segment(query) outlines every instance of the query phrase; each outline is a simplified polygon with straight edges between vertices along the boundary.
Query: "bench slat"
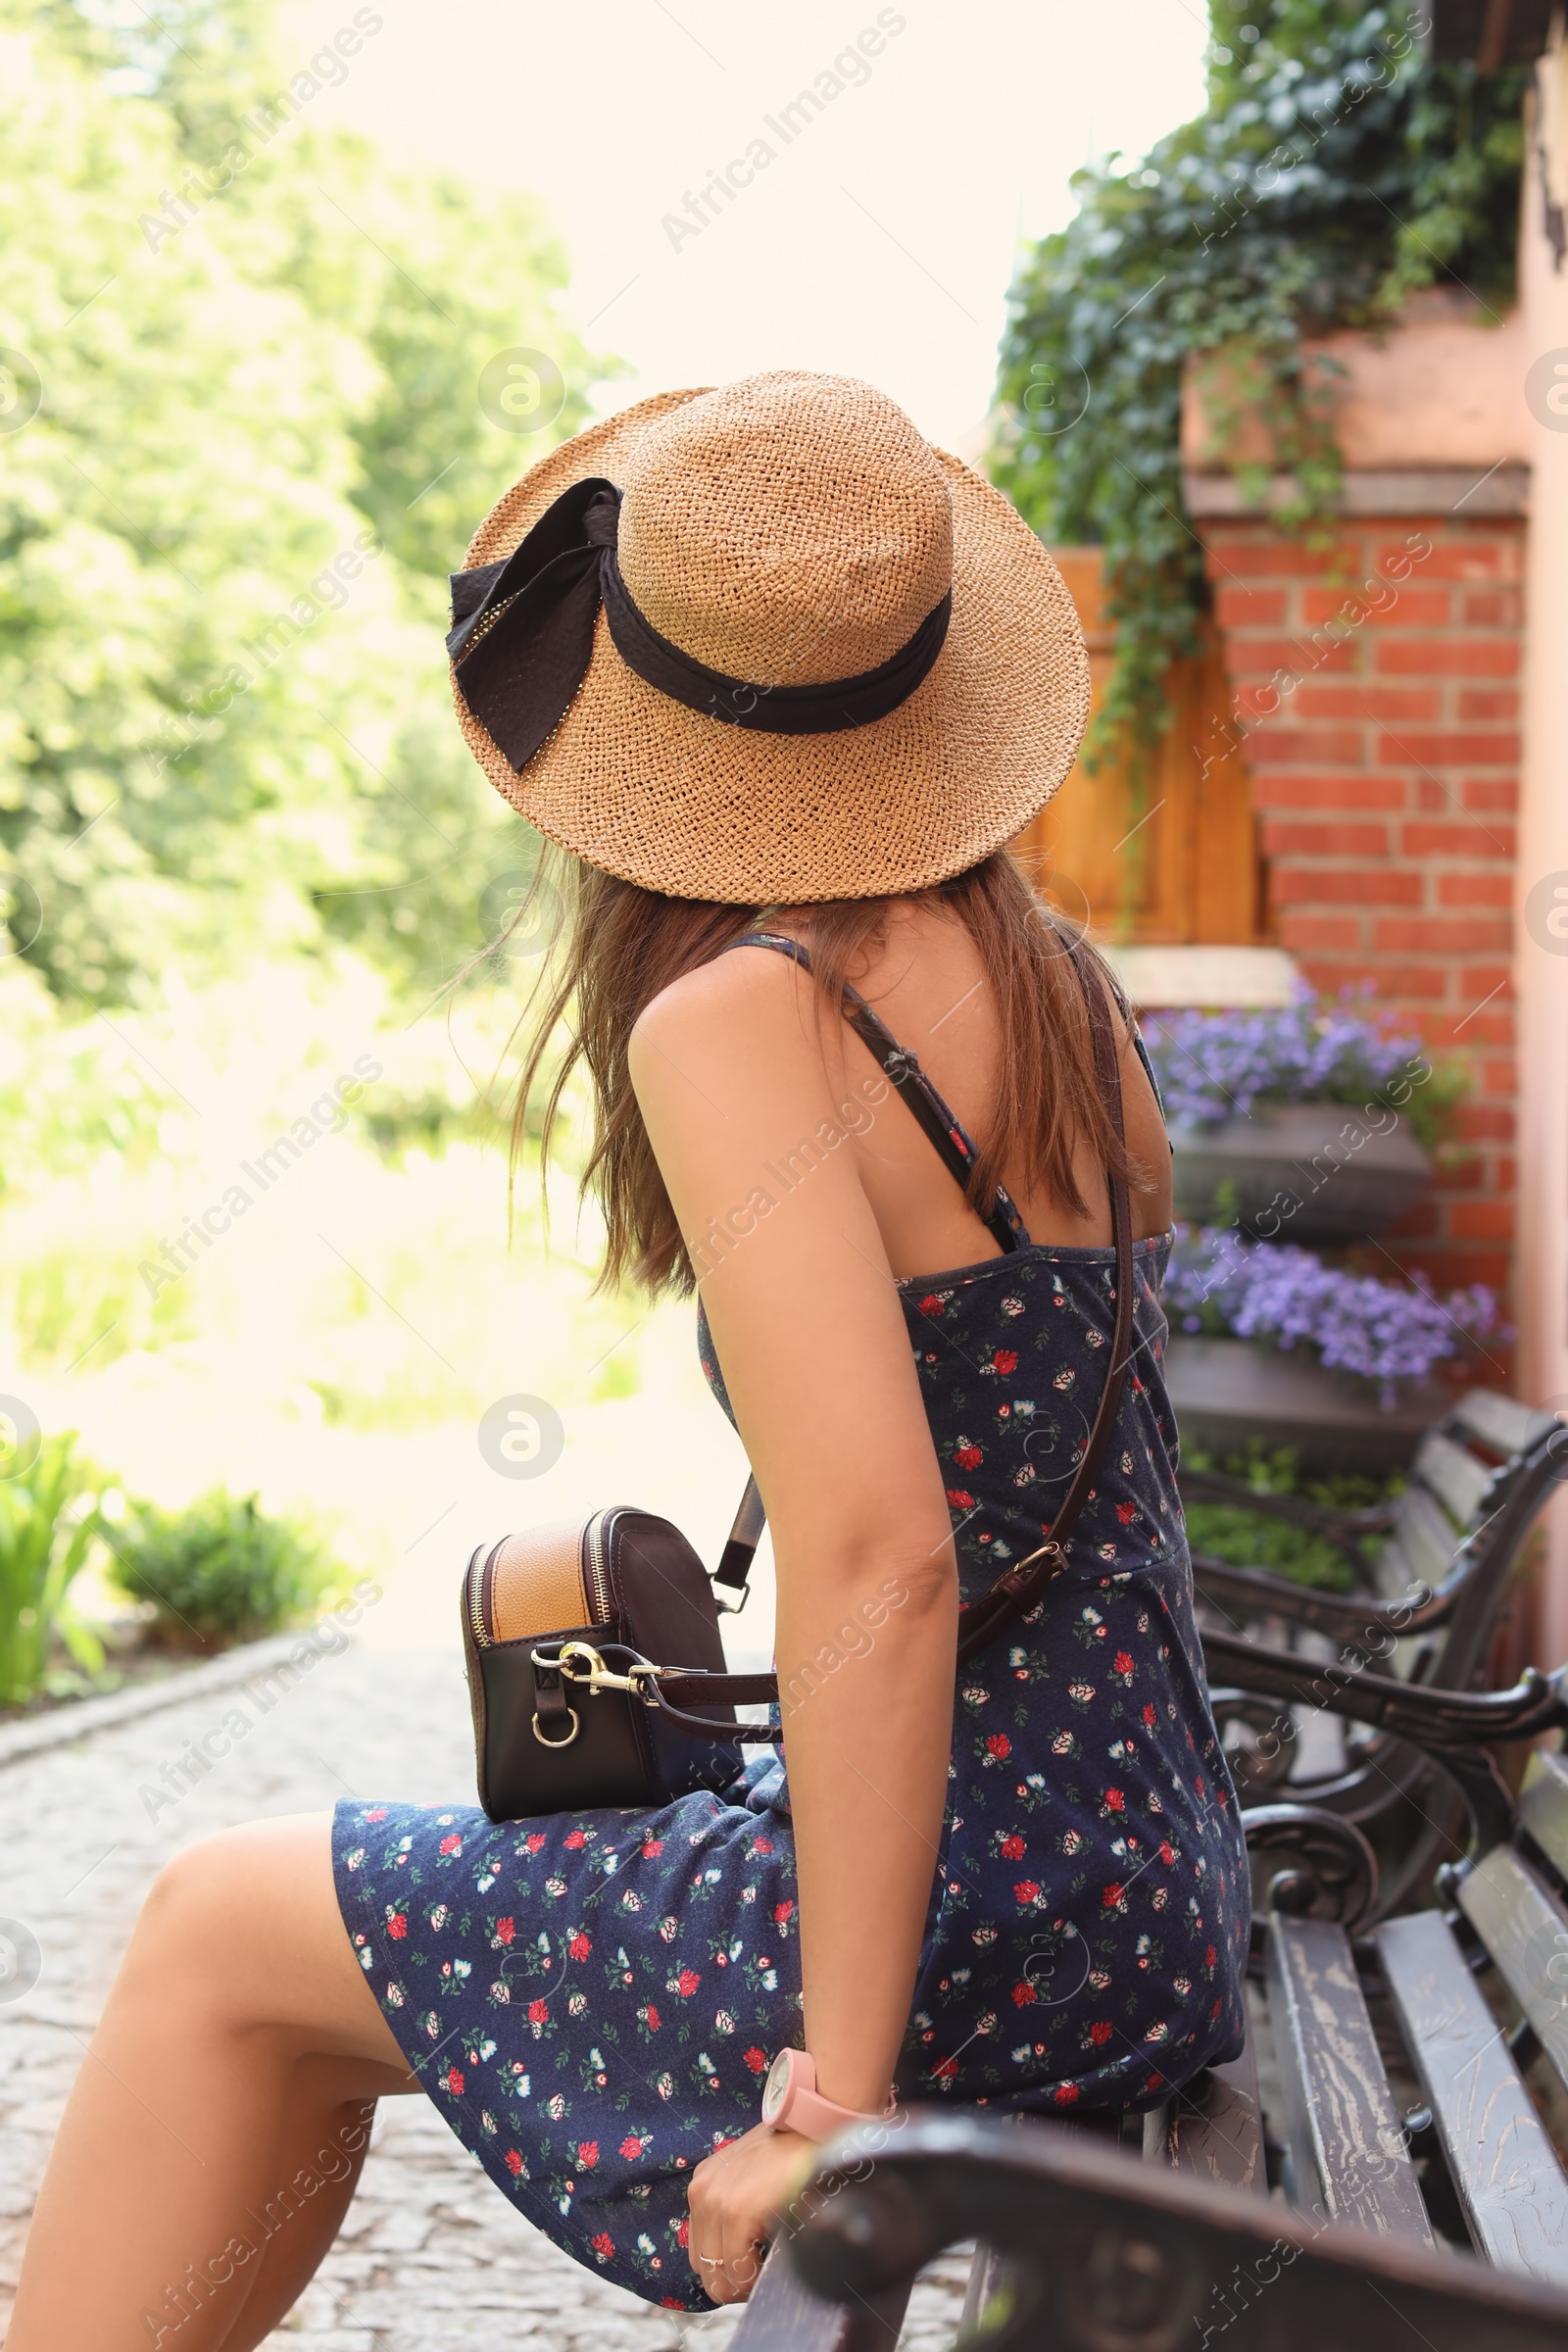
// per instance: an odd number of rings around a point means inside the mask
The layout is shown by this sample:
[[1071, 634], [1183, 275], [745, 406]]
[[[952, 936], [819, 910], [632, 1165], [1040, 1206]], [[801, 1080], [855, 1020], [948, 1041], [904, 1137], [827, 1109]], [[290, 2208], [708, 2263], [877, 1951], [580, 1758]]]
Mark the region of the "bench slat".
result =
[[1004, 2290], [1006, 2267], [1003, 2257], [982, 2240], [976, 2244], [956, 2342], [968, 2344], [983, 2331], [990, 2332], [994, 2323], [992, 2311], [993, 2298]]
[[1549, 1434], [1554, 1416], [1540, 1412], [1495, 1392], [1478, 1389], [1465, 1393], [1454, 1409], [1453, 1420], [1504, 1458], [1527, 1450]]
[[1379, 1560], [1377, 1570], [1378, 1589], [1390, 1598], [1401, 1595], [1412, 1582], [1419, 1580], [1435, 1592], [1443, 1586], [1452, 1570], [1458, 1536], [1438, 1500], [1421, 1487], [1411, 1487], [1398, 1499], [1392, 1536]]
[[[1393, 1603], [1407, 1598], [1412, 1589], [1423, 1581], [1423, 1572], [1407, 1558], [1396, 1537], [1392, 1535], [1379, 1548], [1372, 1569], [1372, 1590], [1378, 1603]], [[1431, 1578], [1424, 1579], [1429, 1586]]]
[[1531, 1866], [1509, 1846], [1494, 1847], [1459, 1882], [1458, 1903], [1479, 1934], [1561, 2079], [1568, 2083], [1568, 1915]]
[[1460, 1531], [1471, 1529], [1483, 1513], [1483, 1506], [1496, 1472], [1437, 1429], [1423, 1438], [1412, 1466], [1411, 1481], [1435, 1493]]
[[[1568, 1760], [1562, 1754], [1537, 1750], [1531, 1756], [1519, 1804], [1520, 1822], [1558, 1870], [1568, 1877]], [[1558, 1975], [1568, 1975], [1568, 1965]]]
[[1348, 1937], [1334, 1923], [1273, 1915], [1266, 1935], [1269, 2008], [1282, 2082], [1287, 2130], [1299, 2205], [1375, 2233], [1432, 2244], [1432, 2231], [1377, 2045]]
[[1250, 2042], [1239, 2059], [1206, 2070], [1183, 2090], [1174, 2094], [1161, 2115], [1164, 2125], [1162, 2146], [1149, 2152], [1180, 2171], [1239, 2188], [1255, 2189], [1266, 2195], [1261, 2108], [1254, 2055]]
[[1496, 2265], [1568, 2285], [1568, 2179], [1458, 1943], [1439, 1913], [1430, 1910], [1388, 1921], [1374, 1934], [1390, 1990], [1474, 2241], [1483, 2255]]

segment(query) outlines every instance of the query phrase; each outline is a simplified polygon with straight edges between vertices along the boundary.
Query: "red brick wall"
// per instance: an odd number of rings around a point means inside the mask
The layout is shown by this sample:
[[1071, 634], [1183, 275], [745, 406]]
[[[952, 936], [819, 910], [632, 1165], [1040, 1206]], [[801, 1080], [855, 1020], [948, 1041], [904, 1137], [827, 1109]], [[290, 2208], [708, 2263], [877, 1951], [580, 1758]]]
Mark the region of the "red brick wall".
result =
[[1444, 515], [1345, 520], [1336, 548], [1316, 551], [1282, 537], [1263, 518], [1208, 519], [1202, 529], [1267, 866], [1274, 928], [1313, 985], [1328, 992], [1370, 984], [1376, 1005], [1404, 1015], [1433, 1048], [1465, 1060], [1473, 1091], [1458, 1119], [1463, 1148], [1386, 1246], [1439, 1283], [1510, 1284], [1514, 1199], [1515, 1079], [1510, 973], [1523, 525], [1516, 520]]

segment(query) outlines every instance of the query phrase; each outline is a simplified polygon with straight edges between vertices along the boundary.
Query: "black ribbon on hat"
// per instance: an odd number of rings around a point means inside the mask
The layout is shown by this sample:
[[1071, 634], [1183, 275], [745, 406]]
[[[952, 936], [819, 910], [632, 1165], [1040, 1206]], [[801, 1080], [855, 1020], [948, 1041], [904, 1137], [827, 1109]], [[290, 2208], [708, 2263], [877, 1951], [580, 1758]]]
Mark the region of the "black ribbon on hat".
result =
[[676, 702], [722, 722], [762, 732], [796, 735], [846, 730], [884, 717], [906, 700], [929, 673], [946, 638], [952, 608], [951, 589], [890, 660], [852, 678], [801, 686], [769, 686], [727, 676], [696, 661], [657, 631], [636, 607], [620, 575], [615, 553], [621, 493], [602, 476], [574, 483], [555, 501], [509, 559], [451, 574], [453, 624], [446, 643], [465, 701], [515, 770], [525, 767], [566, 712], [588, 670], [601, 603], [615, 650], [634, 672]]

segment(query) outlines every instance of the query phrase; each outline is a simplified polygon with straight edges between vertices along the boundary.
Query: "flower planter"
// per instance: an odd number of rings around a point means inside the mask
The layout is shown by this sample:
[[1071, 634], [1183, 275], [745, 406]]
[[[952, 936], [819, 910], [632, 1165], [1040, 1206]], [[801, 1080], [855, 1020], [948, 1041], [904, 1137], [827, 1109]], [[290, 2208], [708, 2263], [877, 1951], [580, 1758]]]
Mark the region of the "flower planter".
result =
[[1377, 1128], [1353, 1106], [1336, 1102], [1258, 1105], [1249, 1116], [1214, 1125], [1178, 1125], [1173, 1129], [1175, 1208], [1178, 1218], [1202, 1226], [1235, 1222], [1250, 1237], [1313, 1247], [1349, 1243], [1394, 1224], [1420, 1197], [1430, 1179], [1431, 1160], [1406, 1126], [1381, 1111]]
[[1329, 1370], [1304, 1347], [1284, 1352], [1239, 1339], [1176, 1336], [1168, 1344], [1164, 1371], [1183, 1445], [1223, 1458], [1256, 1440], [1269, 1449], [1292, 1446], [1302, 1469], [1386, 1474], [1408, 1464], [1425, 1430], [1452, 1404], [1454, 1393], [1434, 1379], [1401, 1384], [1397, 1403], [1382, 1411], [1370, 1384], [1349, 1374]]

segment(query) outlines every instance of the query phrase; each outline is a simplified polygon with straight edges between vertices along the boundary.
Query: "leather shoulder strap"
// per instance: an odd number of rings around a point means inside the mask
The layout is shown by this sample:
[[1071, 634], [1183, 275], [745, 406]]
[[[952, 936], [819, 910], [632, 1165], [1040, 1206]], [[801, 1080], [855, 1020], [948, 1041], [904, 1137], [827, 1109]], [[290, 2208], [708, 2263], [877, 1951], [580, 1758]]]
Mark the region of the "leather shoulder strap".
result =
[[749, 1576], [765, 1524], [765, 1511], [755, 1475], [749, 1475], [742, 1498], [719, 1560], [710, 1579], [715, 1588], [722, 1587], [737, 1596], [719, 1603], [722, 1613], [739, 1613], [749, 1595]]
[[[1104, 1384], [1096, 1417], [1067, 1492], [1042, 1544], [1013, 1566], [960, 1616], [957, 1657], [960, 1665], [995, 1639], [1004, 1626], [1032, 1607], [1045, 1586], [1066, 1566], [1065, 1546], [1102, 1465], [1119, 1414], [1134, 1337], [1134, 1276], [1130, 1195], [1124, 1178], [1107, 1175], [1115, 1250], [1115, 1316]], [[1115, 1033], [1102, 986], [1076, 945], [1066, 943], [1084, 995], [1099, 1084], [1114, 1136], [1125, 1143], [1125, 1124]]]

